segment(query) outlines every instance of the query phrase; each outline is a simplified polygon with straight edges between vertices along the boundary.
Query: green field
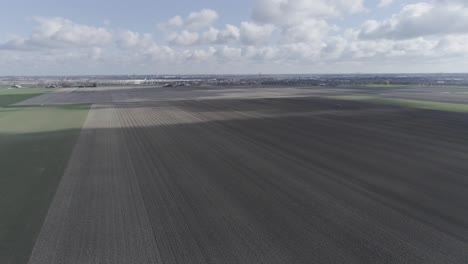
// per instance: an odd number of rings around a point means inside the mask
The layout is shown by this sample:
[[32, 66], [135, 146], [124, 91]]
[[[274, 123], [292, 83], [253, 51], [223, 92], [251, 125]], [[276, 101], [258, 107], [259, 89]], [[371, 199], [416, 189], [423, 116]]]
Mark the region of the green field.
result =
[[396, 105], [413, 108], [444, 111], [465, 113], [468, 112], [468, 104], [450, 103], [439, 102], [433, 101], [411, 100], [407, 99], [389, 98], [381, 98], [372, 96], [364, 95], [345, 95], [343, 96], [327, 96], [326, 98], [341, 100], [354, 100], [374, 103], [383, 104]]
[[436, 110], [443, 111], [456, 112], [460, 112], [464, 113], [468, 112], [468, 104], [449, 103], [429, 101], [413, 100], [404, 99], [386, 98], [375, 98], [367, 100], [368, 101], [377, 103], [397, 105], [414, 108], [423, 109]]
[[7, 106], [27, 99], [44, 93], [50, 92], [50, 89], [42, 88], [26, 88], [16, 89], [0, 88], [0, 107]]
[[[385, 84], [370, 84], [362, 86], [362, 88], [383, 89], [402, 89], [412, 87], [409, 85], [403, 85]], [[357, 87], [352, 87], [355, 88]]]
[[340, 100], [357, 100], [362, 101], [371, 99], [376, 98], [368, 95], [343, 95], [341, 96], [325, 96], [325, 98]]
[[[89, 106], [67, 106], [65, 107], [0, 107], [0, 232], [0, 263], [27, 263], [32, 248], [54, 194], [88, 111]], [[32, 91], [25, 89], [12, 92], [0, 90], [0, 104], [14, 103], [35, 94], [40, 93], [40, 89]], [[7, 99], [3, 94], [11, 95]]]

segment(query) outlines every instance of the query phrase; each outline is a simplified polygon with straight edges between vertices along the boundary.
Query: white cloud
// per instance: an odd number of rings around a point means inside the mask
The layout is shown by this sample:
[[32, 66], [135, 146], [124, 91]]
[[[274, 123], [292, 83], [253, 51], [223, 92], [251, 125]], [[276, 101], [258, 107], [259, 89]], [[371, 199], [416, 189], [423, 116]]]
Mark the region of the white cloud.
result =
[[283, 27], [281, 34], [281, 43], [313, 43], [320, 42], [334, 27], [329, 26], [327, 22], [323, 20], [306, 20], [301, 23], [296, 24]]
[[268, 43], [274, 30], [274, 27], [270, 25], [261, 25], [251, 22], [242, 22], [240, 28], [240, 38], [242, 42], [243, 43], [247, 45], [257, 45], [259, 44]]
[[146, 33], [142, 34], [140, 33], [127, 30], [126, 30], [119, 32], [119, 33], [117, 37], [117, 44], [120, 46], [124, 48], [130, 48], [134, 47], [145, 48], [151, 46], [153, 42], [153, 38], [150, 34]]
[[112, 35], [107, 29], [90, 26], [78, 24], [63, 18], [49, 18], [39, 17], [35, 19], [39, 24], [38, 28], [31, 38], [40, 41], [53, 41], [81, 45], [93, 45], [108, 44], [112, 39]]
[[89, 50], [88, 55], [89, 59], [94, 60], [98, 60], [102, 57], [103, 53], [103, 52], [102, 48], [98, 47], [94, 47]]
[[169, 63], [173, 62], [177, 60], [177, 53], [173, 48], [166, 46], [160, 46], [155, 44], [146, 50], [143, 50], [142, 53], [143, 57], [150, 56], [153, 61], [160, 62]]
[[24, 38], [18, 37], [0, 45], [0, 48], [7, 49], [30, 49], [53, 48], [64, 48], [72, 46], [95, 46], [106, 45], [111, 43], [113, 37], [111, 32], [104, 28], [89, 26], [75, 23], [67, 19], [58, 17], [51, 18], [43, 17], [37, 17], [33, 19], [39, 24], [30, 36]]
[[333, 32], [338, 30], [337, 26], [330, 25], [328, 21], [349, 14], [363, 12], [365, 9], [363, 0], [266, 0], [257, 0], [253, 13], [253, 19], [256, 23], [271, 27], [272, 25], [279, 33], [279, 42], [287, 51], [295, 54], [301, 52], [305, 52], [312, 55], [308, 57], [316, 57], [317, 53], [325, 46], [326, 39], [330, 38]]
[[186, 30], [182, 30], [184, 31], [177, 33], [173, 33], [169, 38], [169, 43], [173, 45], [188, 46], [194, 45], [198, 43], [199, 39], [199, 34], [196, 32], [191, 32]]
[[216, 50], [216, 56], [220, 59], [224, 61], [234, 61], [238, 60], [242, 58], [242, 49], [237, 47], [233, 47], [225, 46]]
[[393, 15], [390, 19], [382, 21], [369, 20], [362, 26], [360, 34], [362, 38], [373, 39], [377, 38], [400, 39], [405, 39], [426, 36], [441, 35], [463, 33], [468, 33], [468, 8], [463, 6], [456, 1], [440, 1], [429, 3], [417, 3], [404, 6], [398, 14]]
[[229, 25], [226, 25], [224, 30], [219, 30], [215, 28], [209, 28], [207, 31], [203, 32], [200, 41], [201, 44], [226, 44], [238, 41], [240, 37], [240, 30], [238, 27], [231, 25], [227, 24]]
[[184, 21], [182, 17], [180, 16], [175, 16], [173, 17], [167, 21], [166, 25], [170, 27], [182, 27], [184, 25]]
[[176, 28], [180, 29], [191, 30], [198, 30], [211, 27], [216, 21], [219, 17], [216, 11], [209, 9], [202, 9], [201, 11], [195, 12], [190, 13], [185, 19], [180, 16], [175, 16], [170, 19], [165, 23], [161, 25], [161, 28], [166, 29]]
[[215, 45], [227, 44], [231, 44], [237, 42], [240, 38], [240, 29], [237, 27], [229, 24], [222, 30], [212, 27], [209, 28], [204, 31], [192, 31], [186, 30], [170, 32], [167, 37], [168, 43], [172, 45], [183, 46]]
[[240, 36], [240, 30], [238, 27], [231, 25], [228, 24], [223, 31], [219, 32], [218, 36], [217, 37], [217, 42], [220, 43], [228, 43], [232, 41], [236, 41], [239, 40]]
[[218, 15], [216, 11], [209, 9], [203, 9], [202, 11], [196, 12], [191, 13], [187, 18], [185, 22], [185, 24], [188, 28], [192, 28], [196, 29], [201, 28], [205, 28], [210, 26], [218, 19]]
[[459, 4], [464, 6], [468, 6], [468, 2], [465, 0], [433, 0], [433, 2], [441, 4]]
[[441, 39], [438, 43], [436, 47], [439, 52], [443, 54], [448, 54], [452, 55], [461, 56], [462, 58], [468, 54], [468, 35], [460, 35], [458, 36], [447, 36]]
[[212, 47], [210, 47], [206, 49], [201, 49], [187, 50], [185, 53], [186, 57], [185, 55], [186, 60], [203, 61], [207, 61], [213, 59], [213, 58], [217, 51], [216, 48]]
[[258, 22], [272, 24], [295, 24], [308, 19], [320, 19], [340, 16], [340, 15], [360, 12], [365, 10], [364, 5], [364, 0], [257, 0], [253, 13], [253, 19]]
[[[384, 20], [370, 20], [357, 28], [339, 28], [335, 22], [365, 10], [362, 0], [258, 0], [251, 19], [237, 24], [218, 27], [214, 25], [219, 15], [214, 11], [207, 9], [192, 13], [185, 17], [175, 16], [164, 24], [164, 36], [160, 38], [152, 34], [126, 30], [110, 30], [106, 28], [79, 24], [64, 18], [36, 18], [37, 26], [29, 36], [15, 36], [0, 45], [0, 73], [21, 69], [29, 69], [31, 73], [38, 70], [63, 71], [83, 66], [91, 64], [98, 69], [111, 70], [145, 71], [149, 69], [161, 72], [176, 72], [211, 71], [272, 72], [320, 70], [375, 71], [388, 69], [405, 69], [410, 66], [416, 68], [432, 62], [430, 70], [467, 65], [468, 51], [468, 2], [459, 0], [435, 0], [402, 6], [400, 11]], [[199, 63], [205, 67], [192, 67]]]
[[159, 27], [165, 31], [169, 44], [181, 46], [191, 46], [205, 44], [215, 43], [219, 42], [220, 31], [212, 26], [219, 17], [216, 11], [209, 9], [203, 9], [199, 11], [190, 13], [187, 17], [175, 16], [170, 19]]
[[207, 31], [203, 32], [201, 36], [201, 40], [199, 40], [203, 43], [216, 43], [218, 39], [219, 32], [216, 28], [210, 27]]
[[421, 57], [437, 55], [434, 51], [438, 41], [428, 40], [421, 38], [405, 40], [384, 40], [386, 39], [364, 41], [358, 40], [352, 41], [344, 52], [348, 56], [353, 59], [363, 59], [396, 58], [401, 61], [403, 56], [412, 57]]
[[247, 46], [242, 49], [242, 55], [244, 59], [258, 61], [269, 61], [279, 59], [280, 51], [278, 47], [268, 46]]
[[382, 7], [380, 8], [386, 7], [390, 5], [395, 1], [393, 0], [380, 0], [379, 5], [378, 3], [378, 7]]

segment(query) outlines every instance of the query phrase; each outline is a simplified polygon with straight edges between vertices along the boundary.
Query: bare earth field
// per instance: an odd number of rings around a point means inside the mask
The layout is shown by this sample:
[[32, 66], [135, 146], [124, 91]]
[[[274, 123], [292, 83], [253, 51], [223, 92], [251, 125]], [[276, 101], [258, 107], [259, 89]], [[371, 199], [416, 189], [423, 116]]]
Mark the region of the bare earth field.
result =
[[44, 105], [81, 104], [116, 103], [124, 103], [191, 100], [243, 99], [279, 98], [321, 96], [369, 96], [379, 98], [388, 98], [433, 101], [449, 103], [459, 103], [464, 104], [468, 102], [468, 87], [397, 87], [389, 86], [388, 88], [382, 87], [302, 87], [181, 87], [132, 87], [109, 87], [87, 88], [66, 88], [56, 89], [51, 92], [17, 103], [16, 106]]
[[138, 102], [161, 101], [198, 100], [241, 98], [250, 98], [301, 97], [314, 95], [341, 94], [342, 89], [301, 88], [261, 87], [231, 87], [227, 88], [219, 87], [170, 87], [166, 88], [160, 87], [155, 88], [151, 87], [138, 88], [130, 87], [101, 87], [97, 88], [63, 88], [51, 93], [26, 100], [16, 105], [36, 105], [71, 104], [104, 103], [123, 103]]
[[[26, 101], [21, 104], [44, 104], [93, 103], [92, 107], [52, 203], [29, 262], [33, 264], [78, 263], [415, 263], [468, 263], [468, 124], [467, 113], [427, 110], [349, 100], [340, 100], [306, 96], [350, 95], [358, 92], [350, 90], [301, 89], [283, 90], [276, 88], [257, 90], [212, 89], [171, 91], [148, 88], [144, 90], [99, 88], [95, 90], [61, 91], [40, 96]], [[405, 97], [403, 92], [395, 90], [393, 98]], [[437, 91], [426, 97], [437, 99]], [[366, 95], [374, 90], [361, 90]]]

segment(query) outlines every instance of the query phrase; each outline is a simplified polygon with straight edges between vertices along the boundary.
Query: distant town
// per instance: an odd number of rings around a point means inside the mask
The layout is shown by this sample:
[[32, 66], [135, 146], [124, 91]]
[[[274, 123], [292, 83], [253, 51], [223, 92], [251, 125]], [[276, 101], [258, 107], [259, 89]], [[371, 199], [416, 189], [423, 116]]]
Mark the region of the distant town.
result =
[[259, 74], [257, 75], [138, 75], [72, 76], [8, 76], [0, 77], [0, 87], [20, 88], [25, 87], [57, 88], [111, 86], [125, 86], [129, 85], [142, 86], [146, 85], [155, 86], [175, 87], [184, 86], [289, 86], [328, 86], [332, 87], [345, 86], [380, 85], [413, 85], [436, 86], [468, 86], [468, 74], [350, 74], [328, 75], [267, 75]]

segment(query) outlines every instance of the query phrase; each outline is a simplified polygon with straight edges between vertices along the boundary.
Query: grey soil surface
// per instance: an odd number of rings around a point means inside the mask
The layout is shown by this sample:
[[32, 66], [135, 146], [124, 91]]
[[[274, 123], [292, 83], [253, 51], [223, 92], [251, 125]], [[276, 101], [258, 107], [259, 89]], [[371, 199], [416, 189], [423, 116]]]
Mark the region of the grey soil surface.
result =
[[51, 93], [44, 94], [16, 104], [17, 106], [40, 105], [73, 104], [121, 103], [161, 101], [197, 100], [220, 99], [245, 98], [266, 98], [289, 97], [302, 97], [316, 95], [339, 95], [344, 94], [350, 89], [325, 89], [317, 87], [305, 88], [297, 88], [291, 87], [287, 88], [281, 87], [175, 87], [141, 87], [137, 88], [133, 87], [100, 87], [96, 88], [68, 88], [58, 89]]
[[92, 109], [53, 202], [29, 264], [82, 263], [374, 263], [468, 263], [468, 116], [464, 114], [411, 109], [358, 102], [311, 98], [280, 98], [272, 99], [187, 101], [96, 104]]
[[380, 98], [394, 98], [455, 103], [468, 103], [468, 87], [418, 87], [388, 88], [344, 87], [265, 87], [261, 86], [255, 87], [227, 87], [108, 87], [86, 88], [61, 88], [45, 94], [17, 103], [16, 106], [43, 105], [89, 104], [110, 103], [135, 103], [139, 102], [201, 100], [236, 99], [286, 98], [308, 97], [345, 96], [370, 96]]

